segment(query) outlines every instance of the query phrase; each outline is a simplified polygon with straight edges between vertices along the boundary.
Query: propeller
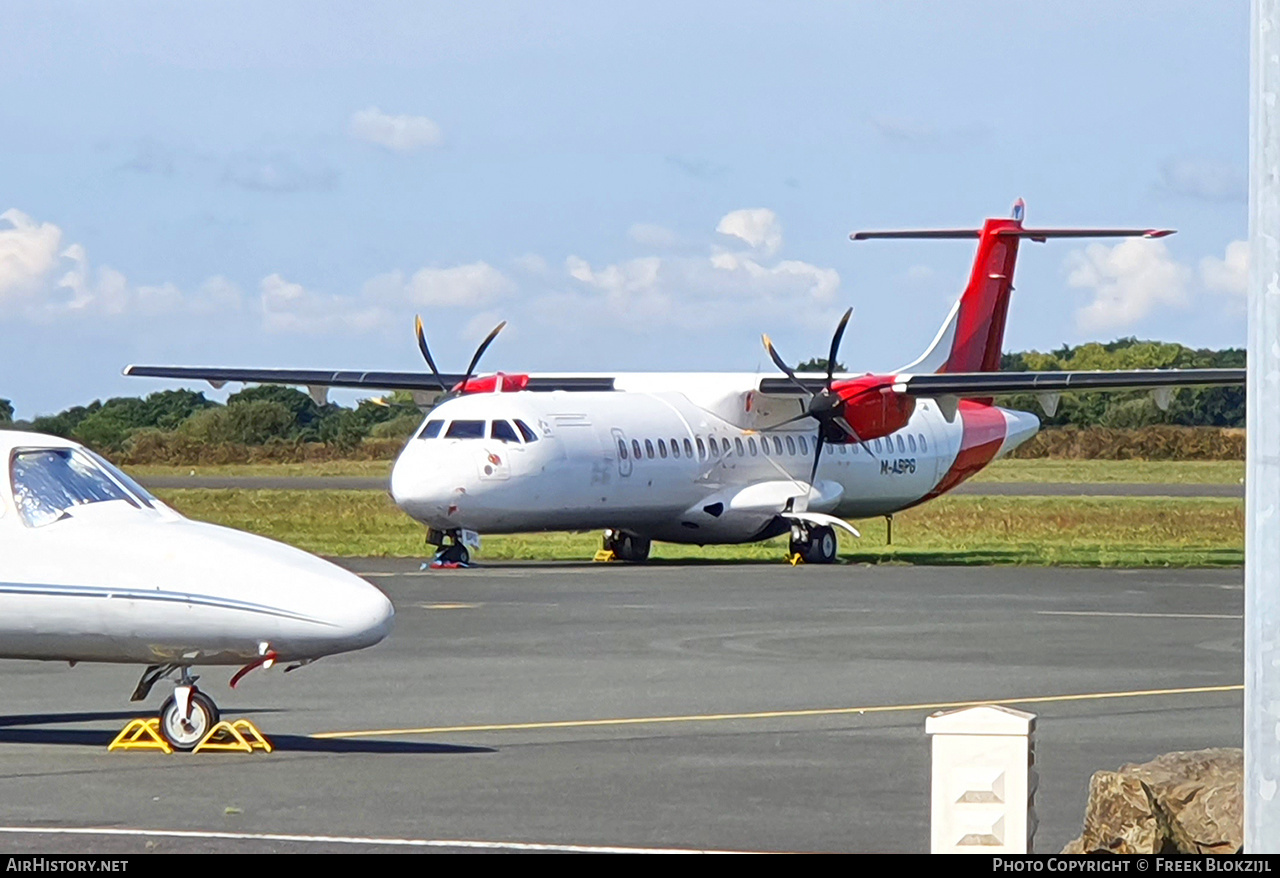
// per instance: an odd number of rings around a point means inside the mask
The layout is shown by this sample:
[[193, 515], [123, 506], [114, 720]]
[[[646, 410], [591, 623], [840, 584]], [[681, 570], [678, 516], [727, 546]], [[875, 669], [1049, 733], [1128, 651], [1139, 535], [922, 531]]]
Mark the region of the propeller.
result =
[[[440, 399], [440, 403], [460, 393], [447, 386], [438, 369], [431, 355], [425, 337], [422, 320], [419, 315], [415, 315], [415, 332], [418, 346], [438, 385], [446, 395]], [[506, 321], [502, 321], [490, 332], [477, 348], [468, 366], [464, 378], [458, 387], [464, 389], [474, 373], [480, 359], [489, 346], [506, 325]]]
[[840, 344], [853, 310], [849, 308], [842, 317], [833, 336], [827, 363], [827, 373], [824, 387], [815, 394], [810, 391], [777, 352], [767, 334], [763, 336], [764, 346], [775, 365], [799, 388], [810, 396], [803, 413], [765, 429], [773, 430], [794, 422], [811, 417], [819, 423], [814, 460], [809, 481], [812, 486], [819, 465], [823, 446], [826, 441], [838, 441], [844, 434], [859, 442], [871, 457], [875, 457], [866, 441], [861, 438], [853, 427], [842, 415], [843, 400], [832, 389], [834, 371]]

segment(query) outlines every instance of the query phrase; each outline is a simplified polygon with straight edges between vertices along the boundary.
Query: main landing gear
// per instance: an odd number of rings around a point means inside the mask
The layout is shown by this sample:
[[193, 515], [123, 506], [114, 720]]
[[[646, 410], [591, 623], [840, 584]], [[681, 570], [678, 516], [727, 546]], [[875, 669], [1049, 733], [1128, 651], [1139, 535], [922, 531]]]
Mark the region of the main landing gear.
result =
[[155, 683], [177, 671], [179, 675], [173, 694], [163, 702], [160, 711], [159, 731], [175, 750], [189, 751], [196, 747], [219, 721], [220, 713], [214, 701], [206, 694], [198, 690], [195, 684], [198, 678], [191, 675], [189, 667], [169, 664], [149, 666], [144, 672], [131, 698], [132, 702], [145, 699]]
[[619, 530], [605, 529], [603, 539], [603, 548], [607, 551], [611, 551], [617, 560], [638, 563], [647, 561], [651, 546], [651, 540]]
[[800, 524], [793, 524], [791, 529], [790, 552], [792, 556], [799, 555], [804, 562], [810, 564], [829, 564], [836, 562], [838, 545], [834, 529], [827, 525], [807, 526]]

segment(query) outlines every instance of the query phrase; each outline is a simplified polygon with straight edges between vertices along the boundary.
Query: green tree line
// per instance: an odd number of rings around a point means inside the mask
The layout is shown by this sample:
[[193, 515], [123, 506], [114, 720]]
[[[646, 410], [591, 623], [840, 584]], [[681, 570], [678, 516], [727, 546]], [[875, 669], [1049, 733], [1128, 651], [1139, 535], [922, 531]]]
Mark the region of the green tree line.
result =
[[204, 444], [264, 445], [273, 442], [322, 442], [350, 449], [366, 438], [402, 438], [410, 435], [422, 416], [408, 393], [396, 393], [382, 401], [363, 400], [354, 408], [317, 403], [307, 394], [286, 386], [252, 386], [231, 395], [225, 405], [206, 399], [203, 393], [186, 390], [159, 391], [143, 398], [119, 397], [73, 407], [53, 415], [37, 417], [28, 422], [15, 422], [9, 400], [0, 400], [0, 425], [63, 436], [104, 451], [126, 451], [129, 444], [150, 435], [175, 433]]
[[[1000, 405], [1038, 413], [1046, 426], [1100, 426], [1116, 428], [1136, 428], [1153, 425], [1240, 427], [1245, 425], [1245, 386], [1189, 387], [1175, 390], [1168, 411], [1161, 411], [1147, 391], [1100, 393], [1067, 393], [1062, 395], [1054, 416], [1045, 415], [1033, 394], [1010, 395], [1000, 400]], [[1107, 344], [1089, 343], [1074, 347], [1066, 346], [1045, 354], [1036, 351], [1003, 354], [1001, 368], [1006, 371], [1106, 370], [1208, 368], [1243, 368], [1246, 364], [1246, 352], [1242, 349], [1211, 350], [1190, 348], [1177, 344], [1124, 338]]]

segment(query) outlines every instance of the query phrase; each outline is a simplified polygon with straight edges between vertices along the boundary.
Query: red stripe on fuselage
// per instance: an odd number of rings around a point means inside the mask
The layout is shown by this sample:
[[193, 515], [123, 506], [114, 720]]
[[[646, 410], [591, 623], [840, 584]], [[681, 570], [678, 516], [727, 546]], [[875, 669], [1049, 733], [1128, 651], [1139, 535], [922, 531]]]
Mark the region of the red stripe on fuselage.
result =
[[1004, 415], [998, 408], [967, 400], [961, 400], [958, 405], [958, 416], [961, 420], [962, 432], [960, 449], [951, 467], [934, 488], [920, 502], [939, 496], [962, 482], [989, 464], [1000, 449], [1006, 437], [1007, 425]]

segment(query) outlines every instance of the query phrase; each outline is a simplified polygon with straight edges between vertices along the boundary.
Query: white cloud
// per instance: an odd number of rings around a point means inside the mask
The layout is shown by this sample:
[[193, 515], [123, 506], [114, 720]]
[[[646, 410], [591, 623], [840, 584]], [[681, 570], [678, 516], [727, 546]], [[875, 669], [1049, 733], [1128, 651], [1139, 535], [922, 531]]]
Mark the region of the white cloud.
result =
[[1093, 291], [1094, 300], [1076, 312], [1077, 324], [1083, 331], [1110, 331], [1131, 326], [1160, 307], [1187, 308], [1190, 301], [1189, 286], [1194, 272], [1173, 258], [1162, 240], [1130, 239], [1114, 246], [1092, 244], [1083, 251], [1074, 251], [1067, 259], [1068, 274], [1067, 281], [1070, 286]]
[[394, 151], [404, 153], [439, 145], [443, 139], [442, 131], [436, 123], [425, 116], [393, 115], [382, 112], [378, 107], [370, 107], [352, 114], [349, 127], [352, 135], [358, 139], [388, 148]]
[[408, 325], [411, 313], [445, 308], [481, 308], [514, 292], [515, 284], [500, 271], [483, 261], [449, 268], [424, 268], [407, 277], [401, 272], [389, 272], [367, 280], [356, 295], [342, 295], [312, 290], [273, 273], [260, 283], [263, 324], [272, 331], [312, 335], [339, 333], [362, 333], [396, 328], [400, 324]]
[[1206, 288], [1215, 292], [1244, 297], [1248, 291], [1248, 275], [1249, 243], [1245, 241], [1234, 241], [1227, 245], [1224, 258], [1206, 257], [1201, 260], [1200, 267], [1201, 278]]
[[483, 307], [515, 291], [515, 284], [500, 271], [487, 263], [482, 261], [448, 268], [422, 268], [406, 279], [402, 272], [393, 272], [377, 276], [366, 283], [360, 294], [370, 300], [395, 305], [418, 307]]
[[782, 234], [781, 225], [775, 213], [766, 208], [736, 210], [722, 217], [717, 226], [716, 231], [721, 234], [739, 238], [755, 249], [762, 251], [767, 257], [774, 254], [782, 247]]
[[39, 223], [14, 208], [0, 214], [0, 219], [8, 222], [10, 228], [0, 228], [0, 319], [21, 318], [36, 322], [78, 317], [150, 317], [174, 313], [209, 314], [219, 310], [240, 308], [240, 291], [224, 278], [211, 278], [193, 294], [184, 292], [172, 283], [149, 286], [132, 285], [122, 273], [108, 265], [93, 267], [85, 247], [77, 242], [64, 246], [62, 229], [51, 223]]
[[1225, 163], [1202, 159], [1179, 158], [1167, 161], [1161, 168], [1160, 186], [1170, 193], [1210, 201], [1246, 201], [1248, 189], [1246, 175], [1241, 167]]
[[8, 223], [8, 228], [0, 227], [0, 305], [9, 308], [38, 294], [57, 264], [62, 238], [61, 229], [50, 223], [38, 223], [27, 215], [15, 209], [9, 209], [0, 215], [0, 219]]
[[389, 323], [390, 315], [379, 307], [370, 305], [356, 297], [336, 295], [309, 290], [299, 284], [288, 281], [278, 274], [271, 274], [260, 282], [260, 301], [264, 325], [270, 331], [298, 333], [311, 335], [344, 332], [363, 332], [384, 327]]
[[534, 304], [536, 313], [548, 322], [562, 321], [566, 313], [574, 313], [581, 322], [599, 322], [643, 331], [663, 327], [695, 329], [711, 325], [752, 322], [788, 315], [805, 324], [824, 325], [830, 321], [840, 281], [838, 272], [793, 259], [770, 263], [766, 257], [782, 245], [781, 225], [772, 211], [761, 209], [732, 212], [721, 220], [716, 230], [748, 243], [754, 249], [734, 251], [716, 247], [700, 256], [645, 256], [599, 267], [574, 254], [565, 261], [565, 272], [578, 286], [542, 298]]
[[649, 223], [637, 223], [632, 225], [628, 231], [628, 238], [635, 243], [645, 246], [667, 249], [674, 247], [679, 243], [679, 238], [675, 232], [660, 225]]

